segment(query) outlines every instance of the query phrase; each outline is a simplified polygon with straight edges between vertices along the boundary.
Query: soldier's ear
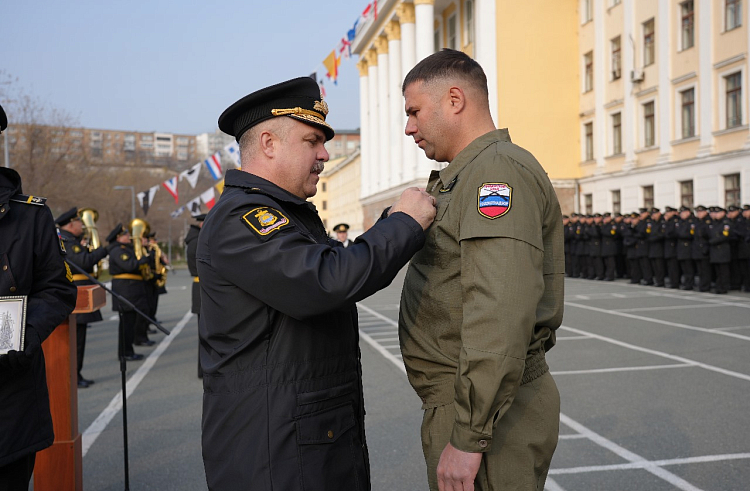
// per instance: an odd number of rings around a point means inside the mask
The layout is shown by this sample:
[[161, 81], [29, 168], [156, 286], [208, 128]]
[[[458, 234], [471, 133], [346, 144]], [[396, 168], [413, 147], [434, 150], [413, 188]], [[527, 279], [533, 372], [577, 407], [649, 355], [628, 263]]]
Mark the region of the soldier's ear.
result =
[[273, 158], [278, 151], [280, 141], [278, 136], [272, 132], [267, 130], [260, 133], [258, 142], [260, 150], [269, 158]]

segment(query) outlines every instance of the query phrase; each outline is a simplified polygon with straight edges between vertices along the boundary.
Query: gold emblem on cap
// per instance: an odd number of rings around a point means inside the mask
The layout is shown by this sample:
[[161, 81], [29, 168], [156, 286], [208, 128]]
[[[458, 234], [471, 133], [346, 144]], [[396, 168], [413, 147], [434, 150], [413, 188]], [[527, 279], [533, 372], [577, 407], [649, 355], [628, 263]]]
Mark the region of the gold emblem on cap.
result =
[[285, 109], [272, 109], [271, 112], [273, 116], [282, 116], [286, 115], [295, 116], [299, 116], [303, 117], [306, 116], [310, 117], [311, 116], [316, 119], [321, 120], [319, 119], [325, 120], [325, 114], [321, 114], [318, 112], [298, 107], [293, 108]]
[[322, 101], [315, 101], [314, 104], [313, 109], [320, 112], [325, 116], [327, 116], [329, 109], [327, 104], [325, 101], [321, 100]]

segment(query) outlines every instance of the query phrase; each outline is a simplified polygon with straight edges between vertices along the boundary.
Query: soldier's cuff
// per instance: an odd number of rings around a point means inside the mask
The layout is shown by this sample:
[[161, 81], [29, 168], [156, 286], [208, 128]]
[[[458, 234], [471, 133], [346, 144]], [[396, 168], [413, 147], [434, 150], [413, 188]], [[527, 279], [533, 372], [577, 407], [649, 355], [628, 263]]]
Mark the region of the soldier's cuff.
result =
[[481, 453], [489, 451], [491, 449], [492, 441], [492, 436], [475, 432], [456, 423], [454, 423], [450, 442], [452, 446], [461, 451], [472, 453]]

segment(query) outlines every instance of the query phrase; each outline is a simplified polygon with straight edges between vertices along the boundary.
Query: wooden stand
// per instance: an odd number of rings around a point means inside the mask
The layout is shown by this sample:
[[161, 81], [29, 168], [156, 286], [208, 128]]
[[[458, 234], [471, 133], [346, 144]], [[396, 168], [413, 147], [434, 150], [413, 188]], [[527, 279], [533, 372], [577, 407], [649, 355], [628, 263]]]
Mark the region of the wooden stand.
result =
[[78, 296], [75, 310], [71, 316], [58, 326], [42, 345], [46, 363], [46, 371], [55, 439], [52, 446], [37, 453], [34, 475], [34, 488], [40, 490], [79, 491], [83, 490], [82, 477], [82, 442], [78, 427], [76, 331], [75, 314], [92, 312], [104, 306], [106, 302], [105, 290], [96, 285], [78, 286]]

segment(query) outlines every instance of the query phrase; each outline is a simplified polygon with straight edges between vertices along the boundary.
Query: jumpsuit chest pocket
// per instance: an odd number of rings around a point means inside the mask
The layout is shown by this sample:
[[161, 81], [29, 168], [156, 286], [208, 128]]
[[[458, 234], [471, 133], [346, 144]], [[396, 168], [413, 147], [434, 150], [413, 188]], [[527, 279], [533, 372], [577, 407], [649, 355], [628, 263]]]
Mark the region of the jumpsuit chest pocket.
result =
[[444, 217], [450, 203], [451, 199], [451, 193], [439, 193], [435, 196], [436, 202], [436, 214], [435, 221], [441, 221]]

